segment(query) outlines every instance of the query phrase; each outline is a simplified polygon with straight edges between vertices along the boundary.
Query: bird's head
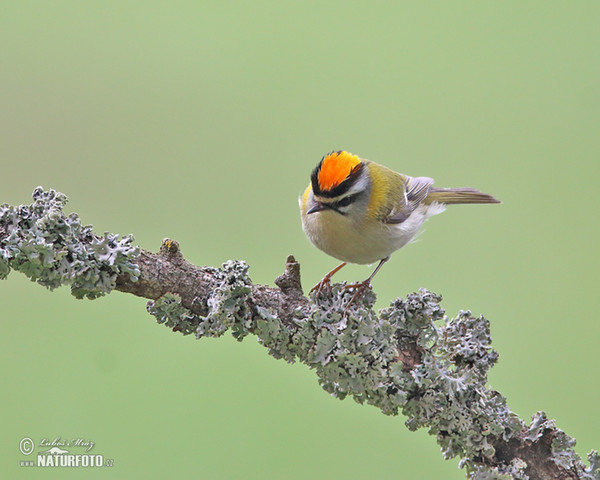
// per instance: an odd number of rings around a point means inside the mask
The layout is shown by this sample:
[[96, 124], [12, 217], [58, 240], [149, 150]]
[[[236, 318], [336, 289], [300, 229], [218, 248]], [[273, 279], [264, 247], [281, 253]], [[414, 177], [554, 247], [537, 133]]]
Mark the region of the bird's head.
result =
[[314, 203], [310, 205], [307, 214], [315, 213], [327, 209], [333, 210], [341, 214], [347, 214], [352, 205], [358, 200], [364, 197], [369, 185], [369, 180], [366, 165], [359, 157], [348, 152], [343, 150], [332, 152], [324, 156], [311, 174], [311, 181]]

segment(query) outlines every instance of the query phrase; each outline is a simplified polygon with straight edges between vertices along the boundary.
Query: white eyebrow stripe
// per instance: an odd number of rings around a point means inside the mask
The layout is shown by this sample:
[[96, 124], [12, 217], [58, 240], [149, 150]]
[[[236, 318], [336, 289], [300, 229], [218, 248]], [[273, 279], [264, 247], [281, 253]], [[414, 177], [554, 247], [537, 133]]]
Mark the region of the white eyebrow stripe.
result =
[[369, 185], [369, 180], [366, 172], [362, 172], [360, 176], [352, 186], [348, 190], [344, 196], [351, 195], [363, 191], [367, 189]]

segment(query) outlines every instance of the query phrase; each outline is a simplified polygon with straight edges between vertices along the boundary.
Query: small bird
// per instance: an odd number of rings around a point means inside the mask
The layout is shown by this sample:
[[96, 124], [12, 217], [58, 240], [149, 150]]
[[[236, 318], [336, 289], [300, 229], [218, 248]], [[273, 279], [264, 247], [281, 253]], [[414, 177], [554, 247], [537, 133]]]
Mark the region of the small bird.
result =
[[472, 188], [433, 188], [434, 179], [427, 177], [411, 177], [394, 171], [384, 166], [342, 150], [332, 152], [324, 156], [311, 174], [311, 181], [299, 200], [303, 230], [314, 245], [329, 255], [344, 262], [325, 275], [311, 291], [319, 293], [330, 284], [331, 277], [348, 263], [365, 264], [379, 263], [373, 272], [365, 281], [346, 286], [357, 289], [346, 308], [370, 288], [372, 279], [393, 252], [401, 248], [414, 239], [422, 225], [429, 217], [443, 212], [448, 204], [480, 204], [501, 203], [496, 198]]

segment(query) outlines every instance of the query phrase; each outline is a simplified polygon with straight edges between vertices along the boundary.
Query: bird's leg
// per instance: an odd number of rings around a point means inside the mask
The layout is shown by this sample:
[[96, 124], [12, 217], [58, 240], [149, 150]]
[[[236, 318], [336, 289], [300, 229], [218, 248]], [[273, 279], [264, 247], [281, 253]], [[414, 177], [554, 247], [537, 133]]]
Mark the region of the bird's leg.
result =
[[330, 289], [330, 278], [348, 263], [344, 262], [329, 272], [311, 289], [309, 293], [317, 292], [316, 293], [318, 296], [324, 288]]
[[356, 291], [346, 306], [344, 310], [346, 310], [357, 300], [369, 289], [371, 289], [371, 281], [383, 265], [383, 264], [389, 260], [389, 256], [381, 260], [371, 275], [367, 279], [362, 282], [357, 283], [344, 286], [344, 289], [348, 289], [352, 288], [357, 290]]

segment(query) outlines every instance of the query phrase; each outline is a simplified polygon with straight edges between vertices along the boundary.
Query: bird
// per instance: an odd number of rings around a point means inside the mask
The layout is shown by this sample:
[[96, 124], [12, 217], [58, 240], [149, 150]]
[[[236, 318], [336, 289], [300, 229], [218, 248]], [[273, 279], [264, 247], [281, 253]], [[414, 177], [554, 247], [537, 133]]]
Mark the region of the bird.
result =
[[309, 185], [299, 199], [302, 227], [309, 240], [320, 250], [343, 262], [322, 278], [310, 291], [318, 294], [330, 286], [331, 277], [347, 264], [372, 264], [379, 262], [367, 280], [345, 286], [357, 290], [346, 306], [346, 309], [370, 288], [373, 278], [394, 252], [409, 243], [416, 237], [425, 221], [430, 217], [442, 213], [449, 204], [494, 204], [502, 203], [493, 196], [472, 188], [439, 188], [433, 186], [434, 180], [428, 177], [413, 177], [397, 172], [344, 150], [327, 153], [312, 171]]

